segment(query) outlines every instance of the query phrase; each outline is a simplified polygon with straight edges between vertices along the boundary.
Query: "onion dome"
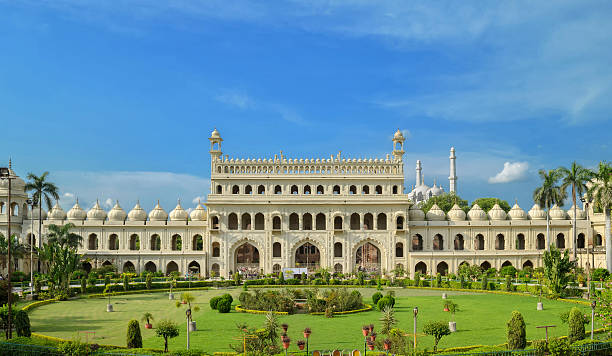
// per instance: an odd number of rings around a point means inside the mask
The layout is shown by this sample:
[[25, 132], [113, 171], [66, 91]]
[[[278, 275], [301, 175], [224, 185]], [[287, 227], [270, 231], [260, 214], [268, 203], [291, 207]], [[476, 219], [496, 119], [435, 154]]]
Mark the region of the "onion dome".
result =
[[[25, 192], [25, 185], [26, 185], [25, 181], [18, 176], [16, 174], [12, 168], [12, 164], [9, 160], [9, 173], [12, 178], [11, 181], [11, 191]], [[8, 179], [0, 179], [0, 189], [7, 190], [8, 190], [8, 186], [9, 184]]]
[[147, 213], [141, 207], [138, 201], [137, 203], [133, 209], [129, 212], [128, 216], [128, 220], [131, 221], [146, 221], [147, 219]]
[[167, 221], [168, 217], [168, 215], [165, 211], [160, 205], [158, 200], [157, 204], [153, 210], [149, 213], [149, 217], [150, 221]]
[[434, 203], [434, 204], [426, 214], [427, 220], [437, 221], [441, 221], [446, 219], [446, 215], [442, 209], [440, 209], [438, 205]]
[[404, 140], [404, 137], [402, 133], [398, 128], [393, 137], [394, 140]]
[[88, 211], [87, 215], [87, 219], [90, 220], [102, 221], [106, 220], [107, 216], [107, 213], [100, 207], [98, 199], [95, 205]]
[[459, 204], [454, 204], [454, 206], [449, 210], [448, 215], [449, 219], [452, 221], [462, 221], [466, 219], [466, 213], [457, 205]]
[[126, 220], [127, 216], [126, 212], [121, 208], [117, 200], [116, 203], [109, 213], [108, 216], [109, 221], [112, 221], [123, 222]]
[[521, 208], [519, 206], [516, 202], [514, 206], [513, 206], [508, 214], [509, 219], [514, 220], [525, 220], [527, 219], [527, 215], [525, 211]]
[[474, 204], [470, 210], [469, 210], [467, 215], [469, 220], [487, 220], [487, 216], [483, 209], [477, 204]]
[[533, 206], [528, 213], [529, 217], [533, 220], [542, 220], [546, 219], [546, 212], [540, 208], [539, 204], [534, 204]]
[[56, 201], [55, 205], [51, 210], [48, 215], [49, 220], [65, 220], [66, 218], [66, 214], [59, 204], [60, 203]]
[[491, 209], [488, 214], [490, 220], [506, 220], [507, 215], [505, 211], [496, 203]]
[[207, 214], [205, 209], [198, 200], [198, 204], [196, 208], [191, 212], [190, 217], [192, 221], [203, 221], [207, 220]]
[[[38, 220], [39, 218], [39, 208], [36, 204], [33, 208], [33, 211], [29, 211], [27, 216], [29, 220], [33, 219]], [[47, 212], [44, 210], [46, 209], [41, 209], [42, 220], [45, 220], [47, 217]]]
[[410, 207], [409, 212], [409, 220], [412, 221], [421, 221], [425, 220], [425, 214], [422, 209], [421, 209], [414, 204]]
[[81, 221], [85, 220], [87, 217], [87, 213], [81, 208], [77, 198], [75, 205], [69, 210], [67, 214], [67, 218], [68, 220]]
[[[576, 207], [576, 219], [579, 220], [584, 220], [586, 217], [586, 215], [584, 211], [579, 208]], [[573, 219], [574, 217], [574, 204], [567, 212], [568, 215], [570, 219]]]
[[188, 212], [183, 209], [179, 201], [177, 205], [174, 210], [171, 211], [169, 215], [171, 221], [187, 221], [189, 217], [189, 216]]
[[563, 220], [567, 218], [567, 216], [566, 212], [559, 207], [558, 207], [556, 203], [549, 211], [550, 217], [553, 220]]
[[211, 138], [220, 138], [220, 134], [216, 128], [212, 131], [211, 136]]

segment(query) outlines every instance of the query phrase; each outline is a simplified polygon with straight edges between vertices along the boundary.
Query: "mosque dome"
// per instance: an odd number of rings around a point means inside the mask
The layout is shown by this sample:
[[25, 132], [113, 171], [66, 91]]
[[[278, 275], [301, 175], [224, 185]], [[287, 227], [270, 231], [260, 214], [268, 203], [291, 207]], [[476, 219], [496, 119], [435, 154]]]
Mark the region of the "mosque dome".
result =
[[[33, 208], [33, 213], [32, 211], [28, 211], [28, 213], [27, 217], [31, 220], [32, 218], [36, 220], [40, 219], [39, 218], [39, 208], [36, 204]], [[45, 220], [47, 217], [47, 212], [44, 210], [46, 209], [41, 209], [42, 220]]]
[[442, 187], [436, 185], [435, 181], [434, 184], [427, 192], [427, 196], [429, 197], [434, 196], [438, 196], [444, 193], [444, 191]]
[[412, 221], [421, 221], [425, 220], [425, 214], [422, 209], [421, 209], [414, 204], [410, 207], [409, 212], [409, 219]]
[[211, 136], [211, 138], [220, 138], [220, 134], [218, 130], [216, 128], [212, 131]]
[[401, 131], [398, 129], [395, 133], [393, 137], [394, 140], [403, 140], [405, 139]]
[[529, 217], [533, 220], [542, 220], [546, 219], [546, 212], [540, 208], [539, 204], [534, 204], [533, 206], [528, 213]]
[[171, 211], [169, 215], [171, 221], [187, 221], [189, 217], [189, 216], [188, 212], [183, 209], [179, 201], [177, 205], [174, 210]]
[[558, 207], [556, 203], [550, 210], [550, 218], [553, 220], [562, 220], [566, 219], [567, 215], [566, 212], [559, 207]]
[[106, 220], [107, 216], [107, 213], [100, 207], [99, 202], [97, 199], [96, 203], [93, 208], [88, 211], [87, 215], [87, 219], [90, 220], [97, 220], [102, 221]]
[[439, 208], [438, 204], [434, 204], [426, 214], [427, 220], [436, 221], [440, 221], [445, 220], [446, 216], [443, 210]]
[[490, 220], [506, 220], [507, 215], [505, 211], [496, 203], [491, 209], [488, 214]]
[[51, 210], [48, 215], [49, 220], [65, 220], [66, 218], [66, 214], [59, 204], [60, 203], [56, 201], [55, 205]]
[[423, 200], [427, 200], [429, 196], [427, 194], [430, 189], [430, 187], [425, 184], [420, 184], [414, 188], [410, 194], [412, 194], [414, 198], [413, 197], [413, 202], [418, 202]]
[[[579, 220], [583, 220], [586, 218], [586, 214], [585, 213], [582, 209], [578, 208], [576, 208], [576, 219]], [[574, 204], [567, 212], [568, 215], [570, 219], [573, 219], [574, 215]]]
[[459, 204], [454, 204], [454, 205], [449, 211], [447, 215], [451, 221], [462, 221], [466, 219], [466, 213], [457, 205]]
[[191, 212], [190, 217], [192, 221], [203, 221], [207, 220], [207, 214], [205, 209], [201, 204], [199, 201], [196, 209], [195, 209]]
[[158, 200], [157, 204], [153, 210], [149, 213], [149, 217], [150, 221], [167, 221], [168, 217], [168, 215], [165, 211], [160, 205]]
[[508, 217], [512, 220], [525, 220], [527, 219], [527, 215], [525, 211], [521, 208], [519, 206], [516, 202], [514, 206], [513, 206], [508, 214]]
[[141, 207], [138, 201], [137, 203], [133, 209], [129, 212], [128, 216], [128, 220], [131, 221], [146, 221], [147, 219], [147, 213]]
[[113, 208], [111, 210], [108, 214], [108, 217], [109, 221], [113, 221], [122, 222], [126, 220], [127, 216], [126, 212], [122, 209], [117, 201]]
[[87, 217], [87, 213], [81, 208], [77, 198], [77, 200], [74, 206], [69, 210], [67, 214], [67, 218], [68, 220], [81, 221], [85, 220]]
[[467, 215], [469, 220], [487, 220], [487, 216], [486, 214], [478, 204], [474, 204], [470, 210], [469, 210]]

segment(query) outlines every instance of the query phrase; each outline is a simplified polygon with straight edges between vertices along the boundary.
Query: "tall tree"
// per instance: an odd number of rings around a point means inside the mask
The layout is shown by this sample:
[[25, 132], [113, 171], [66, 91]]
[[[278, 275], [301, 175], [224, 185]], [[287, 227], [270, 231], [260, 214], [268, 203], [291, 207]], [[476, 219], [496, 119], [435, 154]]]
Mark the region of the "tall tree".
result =
[[56, 243], [63, 248], [65, 247], [76, 250], [82, 243], [83, 239], [80, 235], [70, 232], [71, 229], [75, 227], [75, 224], [69, 223], [64, 225], [60, 226], [53, 224], [49, 225], [48, 230], [48, 240], [49, 244]]
[[598, 171], [594, 172], [592, 183], [588, 191], [588, 196], [593, 199], [594, 207], [604, 212], [605, 219], [605, 231], [606, 259], [608, 271], [612, 271], [612, 248], [611, 225], [612, 193], [612, 164], [605, 162], [600, 162], [598, 166]]
[[80, 245], [82, 240], [82, 236], [69, 232], [75, 226], [70, 223], [62, 226], [58, 226], [53, 224], [49, 225], [48, 242], [44, 244], [40, 252], [41, 260], [45, 261], [48, 265], [48, 275], [55, 285], [61, 289], [68, 289], [70, 277], [74, 271], [78, 269], [81, 256], [77, 253], [77, 249]]
[[502, 200], [498, 198], [480, 198], [475, 200], [471, 203], [470, 208], [477, 204], [487, 213], [492, 209], [495, 204], [498, 204], [507, 214], [511, 209], [511, 208], [508, 202], [504, 200]]
[[[44, 172], [40, 177], [30, 172], [27, 177], [28, 181], [25, 187], [26, 191], [32, 192], [32, 197], [34, 204], [38, 206], [39, 211], [38, 218], [39, 216], [38, 243], [38, 248], [41, 248], [42, 238], [41, 240], [42, 232], [42, 203], [45, 203], [48, 211], [52, 209], [53, 201], [59, 199], [59, 188], [53, 183], [48, 181], [49, 172]], [[38, 272], [40, 272], [40, 263], [38, 266]], [[32, 215], [33, 217], [33, 210]]]
[[577, 194], [580, 198], [587, 190], [587, 182], [589, 182], [592, 176], [592, 172], [573, 161], [570, 167], [559, 167], [557, 170], [561, 177], [561, 190], [566, 191], [571, 185], [572, 193], [572, 197], [574, 213], [573, 218], [573, 259], [577, 260], [577, 246], [576, 211], [577, 207], [576, 206]]
[[546, 207], [546, 244], [548, 250], [550, 247], [550, 239], [549, 235], [550, 225], [550, 218], [549, 209], [555, 204], [562, 205], [566, 195], [565, 191], [557, 184], [560, 178], [560, 173], [556, 170], [540, 170], [538, 173], [542, 180], [542, 185], [534, 190], [533, 196], [534, 202], [542, 207]]
[[[14, 266], [18, 260], [24, 256], [26, 252], [26, 249], [24, 245], [20, 243], [16, 235], [12, 234], [10, 241], [11, 241], [11, 256], [13, 260]], [[8, 261], [7, 262], [8, 252], [8, 242], [4, 235], [0, 232], [0, 257], [2, 268], [6, 268]]]
[[432, 197], [427, 200], [427, 201], [420, 203], [419, 207], [426, 213], [430, 210], [433, 205], [436, 204], [446, 213], [456, 204], [466, 212], [466, 214], [469, 209], [467, 200], [464, 200], [460, 197], [454, 193], [447, 193]]

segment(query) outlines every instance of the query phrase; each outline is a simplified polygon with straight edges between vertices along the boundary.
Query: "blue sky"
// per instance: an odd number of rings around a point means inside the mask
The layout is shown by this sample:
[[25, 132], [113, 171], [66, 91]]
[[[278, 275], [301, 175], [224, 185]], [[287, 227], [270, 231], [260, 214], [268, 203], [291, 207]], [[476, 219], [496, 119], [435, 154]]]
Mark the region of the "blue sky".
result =
[[390, 137], [398, 127], [409, 136], [406, 145], [407, 188], [414, 182], [415, 159], [422, 160], [426, 182], [431, 185], [435, 177], [448, 190], [448, 150], [456, 146], [459, 194], [469, 200], [490, 195], [518, 202], [525, 208], [532, 206], [531, 193], [538, 183], [537, 170], [554, 168], [575, 161], [590, 167], [612, 156], [611, 130], [612, 96], [612, 3], [606, 1], [506, 2], [455, 1], [423, 2], [397, 1], [196, 1], [136, 0], [127, 2], [59, 0], [49, 1], [0, 1], [0, 119], [3, 135], [0, 141], [1, 163], [12, 157], [17, 174], [49, 172], [62, 189], [62, 205], [69, 209], [77, 195], [87, 208], [98, 198], [104, 203], [118, 199], [126, 210], [138, 200], [149, 209], [158, 198], [169, 212], [180, 197], [186, 209], [209, 192], [208, 136], [216, 126], [224, 137], [223, 153], [239, 157], [270, 157], [282, 150], [290, 157], [328, 157], [341, 149], [345, 157], [382, 157], [391, 150]]

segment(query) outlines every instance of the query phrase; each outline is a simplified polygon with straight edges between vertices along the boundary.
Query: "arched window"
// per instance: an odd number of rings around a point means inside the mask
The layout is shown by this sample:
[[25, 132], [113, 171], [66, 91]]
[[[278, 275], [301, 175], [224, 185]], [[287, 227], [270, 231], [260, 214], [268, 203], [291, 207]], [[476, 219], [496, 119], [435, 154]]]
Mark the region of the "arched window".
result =
[[334, 266], [334, 273], [340, 274], [341, 272], [342, 274], [343, 268], [342, 264], [338, 263], [337, 262]]
[[444, 248], [444, 241], [442, 235], [438, 234], [437, 233], [434, 237], [433, 242], [433, 250], [443, 250]]
[[257, 189], [257, 193], [260, 194], [265, 194], [265, 186], [263, 185], [259, 185]]
[[14, 216], [18, 216], [19, 214], [19, 205], [16, 203], [12, 203], [11, 206], [11, 215]]
[[232, 194], [239, 194], [239, 189], [238, 185], [234, 185], [232, 188]]
[[294, 213], [292, 213], [289, 217], [289, 230], [299, 230], [299, 218], [298, 214]]
[[503, 234], [499, 234], [496, 236], [495, 249], [498, 250], [504, 250], [505, 248], [505, 238]]
[[445, 262], [441, 262], [437, 264], [436, 272], [438, 273], [442, 276], [446, 276], [448, 272], [448, 264]]
[[564, 234], [560, 233], [559, 233], [556, 238], [556, 242], [557, 248], [562, 249], [560, 248], [565, 248], [565, 241]]
[[274, 194], [282, 194], [282, 189], [280, 185], [276, 185], [274, 189]]
[[377, 217], [377, 230], [386, 230], [387, 228], [387, 218], [386, 214], [382, 213], [379, 213]]
[[602, 236], [601, 234], [597, 234], [595, 237], [595, 246], [601, 246], [603, 245], [603, 241]]
[[537, 248], [538, 250], [542, 250], [545, 249], [546, 242], [545, 244], [545, 238], [544, 234], [541, 233], [537, 235], [537, 242], [536, 240]]
[[211, 277], [216, 277], [220, 275], [220, 267], [218, 263], [213, 263], [211, 266]]
[[338, 242], [334, 243], [334, 257], [341, 257], [343, 256], [342, 249], [342, 243]]
[[501, 267], [503, 268], [505, 267], [512, 266], [512, 263], [510, 261], [506, 260], [507, 261], [503, 262]]
[[219, 242], [213, 242], [212, 245], [212, 257], [220, 257], [220, 246]]
[[88, 238], [88, 249], [91, 250], [97, 250], [98, 248], [98, 239], [96, 234], [90, 234]]
[[482, 234], [478, 234], [475, 239], [475, 249], [478, 250], [484, 250], [485, 244], [484, 240], [484, 236]]
[[396, 185], [395, 184], [392, 188], [392, 193], [394, 194], [398, 194], [398, 186]]
[[421, 235], [419, 234], [417, 234], [413, 236], [412, 241], [412, 250], [415, 251], [419, 251], [423, 250], [423, 239]]
[[419, 273], [419, 274], [423, 275], [427, 274], [427, 266], [424, 262], [420, 262], [415, 265], [415, 273]]
[[264, 215], [261, 213], [257, 213], [255, 216], [255, 230], [264, 230], [265, 228], [265, 224]]
[[480, 266], [482, 270], [483, 271], [485, 272], [491, 268], [491, 264], [487, 261], [484, 261]]
[[311, 187], [309, 185], [305, 185], [307, 186], [304, 186], [303, 194], [311, 194]]
[[150, 249], [153, 251], [157, 251], [161, 250], [161, 239], [159, 235], [155, 234], [151, 236], [150, 241]]
[[315, 221], [316, 226], [316, 230], [326, 230], [326, 218], [324, 214], [322, 213], [318, 213], [316, 216], [316, 223]]
[[454, 250], [464, 250], [464, 239], [462, 235], [461, 234], [457, 234], [455, 237], [454, 242]]
[[182, 239], [180, 235], [176, 234], [172, 236], [171, 241], [171, 249], [174, 251], [178, 251], [182, 250]]
[[349, 194], [356, 194], [357, 188], [356, 190], [356, 186], [352, 185], [351, 185], [349, 189]]
[[533, 263], [529, 260], [528, 260], [523, 263], [523, 269], [525, 269], [529, 268], [533, 269]]
[[139, 237], [137, 234], [133, 234], [130, 236], [129, 249], [132, 250], [140, 250], [140, 242]]
[[312, 215], [309, 213], [305, 213], [303, 216], [303, 223], [302, 221], [303, 226], [303, 230], [312, 230]]
[[118, 250], [119, 248], [119, 240], [117, 235], [115, 234], [111, 234], [109, 237], [109, 244], [108, 249], [111, 250]]
[[250, 214], [247, 213], [243, 213], [241, 219], [241, 229], [244, 230], [251, 230], [251, 218]]
[[378, 195], [382, 194], [382, 186], [378, 185], [375, 188], [375, 194], [379, 194]]
[[577, 248], [585, 248], [585, 235], [583, 233], [579, 233], [577, 237]]
[[219, 218], [217, 216], [213, 216], [211, 219], [211, 225], [213, 230], [218, 230], [219, 228]]
[[278, 257], [279, 259], [281, 256], [281, 244], [278, 242], [274, 242], [273, 245], [273, 257], [276, 258]]
[[362, 188], [362, 194], [369, 194], [370, 190], [369, 192], [369, 186], [365, 185]]
[[335, 217], [334, 218], [334, 230], [343, 230], [343, 225], [342, 218], [341, 216], [337, 216]]
[[251, 185], [247, 185], [245, 188], [244, 194], [252, 194], [252, 189]]
[[404, 217], [402, 216], [398, 216], [396, 219], [396, 229], [399, 230], [404, 230]]
[[193, 236], [192, 241], [192, 250], [197, 251], [203, 251], [203, 239], [201, 235], [197, 234]]
[[366, 213], [364, 216], [364, 230], [372, 230], [373, 228], [373, 215], [370, 213]]
[[153, 262], [150, 261], [145, 264], [145, 271], [153, 273], [157, 271], [157, 268], [154, 262]]
[[350, 229], [353, 230], [360, 230], [360, 217], [358, 213], [353, 213], [350, 218]]
[[274, 216], [273, 219], [273, 230], [281, 230], [281, 218], [278, 216]]
[[404, 255], [403, 243], [399, 242], [397, 243], [396, 244], [395, 253], [396, 257], [403, 257]]
[[238, 219], [237, 214], [233, 213], [230, 213], [228, 217], [228, 229], [231, 230], [237, 230], [238, 228]]
[[525, 237], [523, 234], [519, 234], [517, 235], [516, 244], [516, 249], [519, 250], [524, 250], [525, 248]]
[[339, 185], [335, 185], [333, 188], [333, 194], [340, 194], [340, 187]]
[[216, 189], [216, 193], [218, 194], [222, 194], [223, 190], [222, 186], [221, 185], [217, 185]]
[[298, 192], [298, 187], [296, 185], [292, 185], [291, 188], [291, 194], [298, 194], [299, 190]]
[[35, 248], [36, 244], [36, 238], [34, 234], [30, 233], [28, 233], [27, 236], [28, 241], [27, 243], [30, 247], [34, 246]]
[[273, 267], [273, 273], [277, 274], [281, 272], [281, 265], [279, 264], [274, 264]]
[[0, 214], [5, 214], [5, 204], [4, 202], [0, 202]]
[[324, 194], [324, 187], [322, 185], [318, 185], [317, 188], [317, 194]]

